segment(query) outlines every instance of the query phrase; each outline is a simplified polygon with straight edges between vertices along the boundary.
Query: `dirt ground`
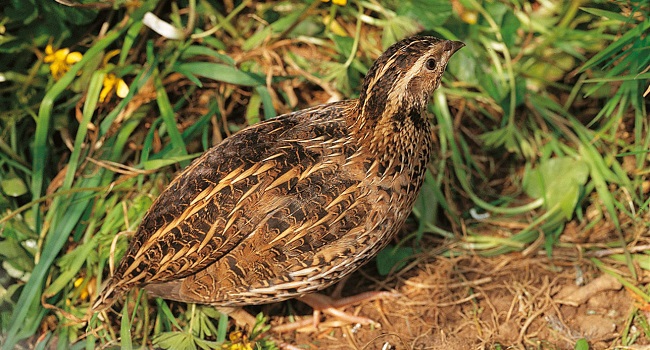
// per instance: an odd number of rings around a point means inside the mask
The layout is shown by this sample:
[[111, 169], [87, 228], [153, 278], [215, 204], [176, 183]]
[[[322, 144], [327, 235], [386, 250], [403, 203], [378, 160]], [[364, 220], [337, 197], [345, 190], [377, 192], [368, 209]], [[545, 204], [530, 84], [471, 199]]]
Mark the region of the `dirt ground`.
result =
[[[348, 307], [345, 311], [374, 319], [380, 323], [380, 327], [346, 325], [342, 327], [329, 316], [319, 325], [319, 330], [307, 329], [281, 335], [282, 340], [306, 349], [483, 349], [487, 348], [544, 349], [573, 349], [577, 340], [583, 338], [589, 342], [591, 349], [605, 349], [620, 345], [621, 335], [630, 324], [630, 319], [638, 306], [632, 294], [613, 277], [600, 271], [586, 258], [581, 260], [549, 258], [544, 253], [534, 257], [514, 253], [491, 258], [472, 256], [448, 258], [422, 256], [397, 274], [379, 280], [373, 276], [374, 266], [366, 266], [337, 288], [349, 291], [387, 290], [398, 293], [396, 297], [365, 302], [360, 305]], [[291, 301], [288, 307], [294, 307], [297, 315], [308, 315], [310, 308], [303, 308], [298, 301]], [[641, 335], [634, 344], [650, 344], [649, 340]], [[287, 323], [288, 319], [275, 317], [272, 324]], [[632, 325], [627, 331], [643, 333]]]

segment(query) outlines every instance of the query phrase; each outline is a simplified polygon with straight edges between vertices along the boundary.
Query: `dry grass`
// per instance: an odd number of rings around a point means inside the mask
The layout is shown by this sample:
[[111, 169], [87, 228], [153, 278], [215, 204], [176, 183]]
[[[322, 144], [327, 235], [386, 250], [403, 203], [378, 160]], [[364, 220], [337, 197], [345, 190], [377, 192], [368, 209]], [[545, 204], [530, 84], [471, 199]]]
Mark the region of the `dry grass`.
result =
[[[543, 257], [524, 257], [516, 253], [486, 259], [475, 255], [451, 258], [422, 259], [409, 270], [381, 284], [398, 292], [398, 297], [365, 303], [353, 311], [381, 322], [381, 329], [348, 325], [337, 328], [328, 328], [325, 321], [316, 333], [300, 333], [285, 336], [285, 341], [318, 349], [480, 349], [497, 347], [569, 349], [580, 338], [588, 339], [593, 349], [605, 349], [620, 345], [620, 338], [627, 325], [629, 315], [634, 312], [634, 298], [612, 277], [604, 277], [587, 261], [577, 259], [573, 261], [550, 259]], [[579, 303], [571, 303], [564, 299], [567, 294], [580, 293], [583, 297]], [[650, 338], [641, 337], [636, 344], [650, 344]], [[650, 282], [650, 274], [646, 273], [642, 278]], [[575, 286], [580, 280], [583, 286]], [[595, 289], [592, 283], [600, 284]]]

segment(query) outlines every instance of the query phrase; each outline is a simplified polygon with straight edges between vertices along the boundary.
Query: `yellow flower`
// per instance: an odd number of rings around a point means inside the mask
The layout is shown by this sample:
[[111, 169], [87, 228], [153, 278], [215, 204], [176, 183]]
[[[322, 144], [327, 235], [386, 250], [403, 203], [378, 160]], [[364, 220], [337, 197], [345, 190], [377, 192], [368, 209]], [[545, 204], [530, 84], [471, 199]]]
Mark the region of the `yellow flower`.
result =
[[[335, 4], [341, 6], [345, 6], [347, 4], [347, 0], [331, 0], [334, 5]], [[329, 2], [330, 0], [320, 0], [323, 2]]]
[[114, 89], [116, 94], [120, 99], [126, 97], [129, 91], [129, 88], [122, 78], [117, 78], [115, 74], [110, 73], [105, 76], [103, 83], [103, 87], [100, 93], [99, 100], [100, 102], [104, 102], [105, 100]]
[[75, 280], [73, 284], [75, 288], [79, 290], [79, 298], [83, 300], [87, 299], [90, 295], [94, 295], [95, 290], [94, 285], [95, 287], [95, 278], [93, 277], [88, 281], [84, 284], [84, 277], [80, 277]]
[[61, 78], [70, 68], [73, 64], [78, 62], [82, 59], [83, 55], [79, 52], [72, 52], [67, 48], [60, 49], [55, 52], [52, 47], [49, 43], [45, 50], [46, 55], [44, 59], [44, 63], [50, 63], [50, 70], [53, 77], [57, 80]]
[[460, 12], [460, 17], [463, 22], [470, 24], [476, 24], [478, 19], [478, 12], [476, 11], [466, 10], [461, 13]]
[[253, 350], [252, 345], [251, 347], [250, 343], [242, 344], [244, 343], [239, 343], [237, 344], [231, 344], [231, 347], [230, 345], [229, 350]]
[[112, 50], [108, 52], [107, 52], [104, 57], [102, 61], [102, 66], [107, 66], [109, 63], [110, 59], [120, 54], [120, 50]]
[[[103, 83], [103, 87], [100, 93], [99, 101], [104, 102], [106, 98], [110, 95], [113, 90], [115, 90], [117, 97], [124, 98], [129, 93], [129, 88], [122, 78], [117, 78], [115, 74], [110, 73], [105, 76]], [[102, 66], [105, 67], [109, 64], [110, 59], [114, 57], [121, 52], [118, 50], [113, 50], [106, 53], [104, 57], [102, 62]]]
[[344, 27], [337, 21], [328, 15], [327, 15], [323, 17], [323, 22], [329, 29], [333, 33], [340, 36], [348, 36], [348, 34]]
[[253, 350], [251, 343], [248, 341], [248, 337], [244, 335], [239, 331], [234, 331], [229, 334], [229, 339], [231, 343], [230, 346], [224, 346], [224, 349], [233, 350]]
[[457, 13], [462, 21], [471, 25], [476, 24], [478, 20], [478, 11], [466, 7], [458, 1], [453, 1], [452, 6], [453, 10]]

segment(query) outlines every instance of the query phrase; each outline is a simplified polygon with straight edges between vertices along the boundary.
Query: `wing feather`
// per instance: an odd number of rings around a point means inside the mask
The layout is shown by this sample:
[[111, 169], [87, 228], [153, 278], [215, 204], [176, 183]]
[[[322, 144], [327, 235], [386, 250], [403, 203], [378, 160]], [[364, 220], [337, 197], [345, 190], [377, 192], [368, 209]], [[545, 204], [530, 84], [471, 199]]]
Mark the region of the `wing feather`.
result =
[[[319, 147], [295, 141], [312, 138], [333, 139], [343, 138], [346, 134], [345, 126], [337, 113], [317, 113], [315, 109], [313, 113], [291, 114], [279, 117], [243, 130], [208, 151], [181, 173], [158, 198], [145, 216], [129, 248], [109, 283], [109, 288], [124, 290], [136, 285], [157, 284], [174, 281], [197, 273], [222, 258], [249, 236], [254, 234], [254, 228], [269, 214], [260, 209], [269, 206], [267, 194], [279, 194], [289, 191], [306, 169], [322, 169], [321, 163], [331, 151], [325, 146]], [[262, 199], [267, 200], [266, 205], [260, 205]]]

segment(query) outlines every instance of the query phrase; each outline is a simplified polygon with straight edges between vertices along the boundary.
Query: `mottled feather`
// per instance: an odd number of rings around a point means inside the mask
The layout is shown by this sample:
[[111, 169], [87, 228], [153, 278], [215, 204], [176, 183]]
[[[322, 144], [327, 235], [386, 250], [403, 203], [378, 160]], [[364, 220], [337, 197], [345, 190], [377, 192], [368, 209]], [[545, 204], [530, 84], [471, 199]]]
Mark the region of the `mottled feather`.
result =
[[168, 299], [225, 306], [236, 306], [274, 302], [320, 290], [336, 282], [369, 260], [389, 242], [408, 216], [421, 186], [432, 146], [430, 125], [423, 111], [430, 95], [438, 85], [449, 58], [463, 44], [430, 37], [413, 37], [391, 46], [373, 65], [366, 76], [359, 99], [326, 104], [280, 116], [242, 130], [208, 151], [177, 176], [149, 209], [132, 240], [127, 251], [94, 307], [96, 311], [108, 307], [118, 297], [133, 287], [142, 286], [152, 294]]

